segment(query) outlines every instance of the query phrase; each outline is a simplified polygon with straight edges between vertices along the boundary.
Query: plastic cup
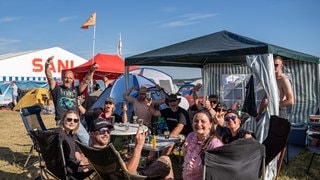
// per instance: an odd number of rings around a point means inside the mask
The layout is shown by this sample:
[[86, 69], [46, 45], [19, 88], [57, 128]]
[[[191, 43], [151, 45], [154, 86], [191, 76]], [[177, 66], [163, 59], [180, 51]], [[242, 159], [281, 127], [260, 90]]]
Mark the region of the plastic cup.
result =
[[124, 127], [127, 132], [129, 129], [129, 123], [127, 121], [125, 124], [124, 122]]
[[111, 125], [114, 125], [115, 123], [115, 116], [110, 116]]
[[164, 135], [165, 139], [169, 139], [170, 132], [168, 131], [164, 131]]

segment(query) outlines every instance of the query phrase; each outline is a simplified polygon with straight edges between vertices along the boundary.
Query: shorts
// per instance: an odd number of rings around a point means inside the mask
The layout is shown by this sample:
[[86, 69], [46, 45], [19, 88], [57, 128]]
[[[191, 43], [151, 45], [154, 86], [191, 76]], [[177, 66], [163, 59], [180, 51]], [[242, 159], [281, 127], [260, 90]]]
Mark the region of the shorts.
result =
[[169, 162], [168, 162], [164, 159], [160, 157], [160, 158], [153, 163], [149, 166], [144, 169], [139, 171], [138, 173], [141, 175], [148, 176], [160, 176], [162, 178], [166, 177], [170, 172], [170, 169]]

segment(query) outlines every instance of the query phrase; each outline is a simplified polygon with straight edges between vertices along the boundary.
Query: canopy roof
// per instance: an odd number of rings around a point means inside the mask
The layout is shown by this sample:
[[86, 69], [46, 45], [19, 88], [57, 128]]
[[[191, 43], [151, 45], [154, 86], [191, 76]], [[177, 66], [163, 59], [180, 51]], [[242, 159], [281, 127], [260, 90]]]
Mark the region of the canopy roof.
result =
[[[77, 79], [81, 79], [87, 74], [91, 67], [93, 63], [94, 62], [98, 64], [99, 68], [95, 71], [93, 79], [101, 79], [101, 77], [105, 75], [110, 79], [117, 79], [120, 75], [124, 74], [125, 69], [124, 60], [120, 57], [118, 55], [114, 55], [98, 53], [98, 54], [88, 61], [87, 62], [76, 67], [75, 68], [63, 70], [62, 73], [63, 73], [67, 70], [71, 70], [75, 75], [76, 80]], [[130, 67], [130, 70], [136, 69], [136, 67]]]
[[247, 37], [232, 33], [224, 30], [219, 32], [203, 36], [189, 40], [171, 45], [129, 57], [125, 59], [125, 65], [128, 66], [134, 65], [157, 66], [169, 66], [192, 67], [202, 67], [206, 64], [211, 63], [242, 63], [246, 61], [246, 55], [259, 54], [276, 54], [284, 57], [284, 59], [291, 59], [315, 63], [319, 63], [319, 57], [317, 57], [303, 53], [291, 50], [252, 39]]

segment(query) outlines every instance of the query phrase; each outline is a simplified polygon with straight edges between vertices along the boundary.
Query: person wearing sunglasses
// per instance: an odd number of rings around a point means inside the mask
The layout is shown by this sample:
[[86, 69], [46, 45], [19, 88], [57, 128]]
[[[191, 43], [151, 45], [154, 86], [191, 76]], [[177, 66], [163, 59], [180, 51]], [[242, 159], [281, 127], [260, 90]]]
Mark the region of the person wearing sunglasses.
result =
[[[291, 83], [288, 77], [281, 71], [284, 66], [282, 57], [277, 55], [278, 56], [274, 56], [274, 64], [276, 80], [279, 92], [280, 101], [279, 104], [279, 116], [288, 120], [287, 109], [294, 105], [294, 96]], [[265, 95], [262, 100], [259, 107], [258, 113], [256, 117], [256, 118], [257, 123], [260, 119], [262, 114], [267, 110], [268, 102], [267, 96]]]
[[96, 148], [102, 148], [106, 146], [109, 143], [111, 131], [115, 130], [114, 129], [114, 126], [104, 118], [98, 118], [94, 120], [93, 121], [90, 127], [90, 137], [92, 141], [92, 146]]
[[[183, 135], [183, 139], [192, 131], [192, 127], [189, 120], [189, 115], [187, 111], [179, 106], [179, 104], [181, 100], [181, 99], [180, 97], [179, 99], [177, 94], [170, 94], [168, 98], [166, 100], [167, 108], [161, 110], [157, 110], [153, 108], [153, 107], [149, 105], [149, 111], [153, 116], [158, 117], [162, 117], [166, 120], [167, 127], [170, 132], [169, 136], [172, 137], [177, 137]], [[173, 146], [171, 146], [162, 151], [163, 156], [164, 155], [170, 155], [171, 152], [173, 148]]]
[[216, 116], [214, 117], [218, 119], [218, 121], [223, 121], [224, 119], [225, 127], [220, 127], [223, 128], [228, 128], [224, 130], [226, 131], [222, 137], [222, 140], [224, 144], [230, 143], [240, 138], [251, 138], [255, 136], [250, 132], [241, 128], [241, 120], [239, 116], [238, 115], [236, 110], [231, 109], [226, 111], [224, 118], [223, 116]]
[[[98, 117], [106, 119], [106, 121], [109, 121], [109, 123], [112, 123], [112, 119], [114, 116], [114, 122], [117, 123], [127, 122], [127, 107], [126, 103], [123, 103], [121, 109], [122, 107], [122, 115], [117, 114], [115, 111], [115, 102], [114, 98], [110, 97], [107, 97], [104, 103], [104, 107], [102, 108], [96, 108], [89, 110], [85, 111], [85, 115], [84, 113], [86, 119], [92, 119], [90, 122]], [[90, 126], [91, 122], [89, 125], [89, 130], [90, 128]]]
[[212, 118], [211, 114], [205, 109], [196, 112], [193, 118], [193, 122], [192, 124], [193, 128], [193, 132], [189, 133], [183, 146], [184, 154], [185, 154], [184, 158], [183, 169], [183, 180], [189, 180], [187, 179], [193, 180], [202, 179], [203, 171], [203, 166], [201, 157], [202, 153], [206, 150], [214, 149], [214, 148], [222, 146], [223, 144], [214, 127], [213, 116]]
[[114, 123], [115, 122], [119, 123], [126, 122], [127, 122], [127, 105], [124, 103], [123, 102], [121, 109], [122, 107], [122, 116], [118, 115], [120, 114], [115, 113], [115, 100], [111, 97], [107, 97], [104, 104], [103, 112], [101, 112], [99, 116], [100, 118], [104, 118], [111, 122], [111, 117], [114, 117], [115, 119]]
[[[171, 161], [169, 156], [161, 156], [154, 162], [145, 168], [143, 169], [138, 169], [139, 163], [141, 157], [143, 145], [145, 144], [146, 133], [141, 133], [142, 131], [141, 127], [139, 127], [135, 136], [135, 147], [130, 158], [124, 160], [125, 163], [124, 166], [128, 171], [134, 174], [138, 174], [148, 176], [162, 175], [162, 179], [174, 179]], [[105, 120], [106, 119], [101, 118], [97, 118], [92, 122], [90, 131], [90, 135], [92, 142], [92, 147], [99, 149], [107, 147], [110, 141], [110, 134], [114, 127]]]
[[62, 144], [65, 157], [66, 165], [71, 172], [70, 173], [77, 177], [82, 177], [80, 176], [84, 173], [88, 173], [90, 171], [94, 171], [92, 166], [76, 144], [74, 140], [78, 140], [77, 133], [79, 129], [80, 122], [78, 113], [76, 111], [72, 110], [68, 110], [63, 114], [59, 127], [54, 130], [59, 134]]

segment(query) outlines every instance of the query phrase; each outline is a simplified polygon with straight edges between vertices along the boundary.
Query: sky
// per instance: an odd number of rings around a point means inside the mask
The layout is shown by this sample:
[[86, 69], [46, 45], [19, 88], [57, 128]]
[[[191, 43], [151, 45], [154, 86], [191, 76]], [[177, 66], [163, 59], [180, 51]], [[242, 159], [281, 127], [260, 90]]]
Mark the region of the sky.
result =
[[[225, 30], [254, 39], [283, 47], [316, 56], [320, 57], [320, 0], [270, 0], [266, 1], [258, 0], [159, 0], [155, 1], [149, 0], [30, 0], [0, 0], [0, 54], [12, 53], [45, 49], [53, 47], [60, 47], [85, 59], [89, 59], [96, 53], [116, 54], [120, 35], [122, 40], [122, 57], [124, 58], [139, 54], [144, 52], [220, 31]], [[175, 79], [201, 77], [200, 69], [195, 68], [159, 67], [153, 67], [165, 72]], [[80, 28], [93, 12], [97, 12], [97, 19], [95, 29], [92, 25], [86, 30]]]

